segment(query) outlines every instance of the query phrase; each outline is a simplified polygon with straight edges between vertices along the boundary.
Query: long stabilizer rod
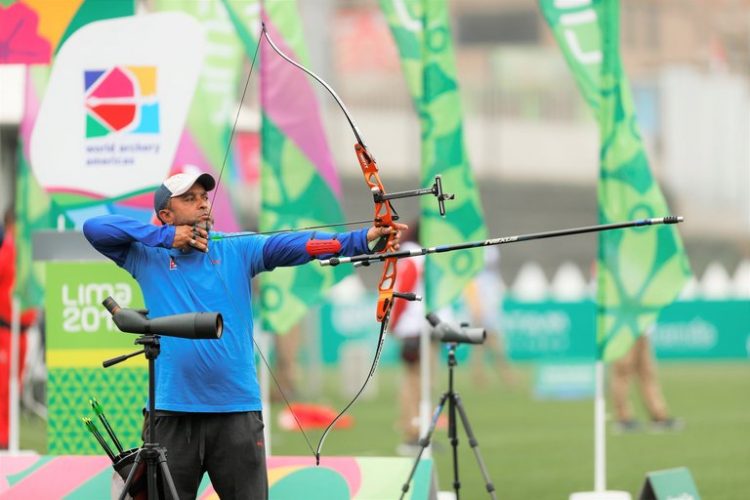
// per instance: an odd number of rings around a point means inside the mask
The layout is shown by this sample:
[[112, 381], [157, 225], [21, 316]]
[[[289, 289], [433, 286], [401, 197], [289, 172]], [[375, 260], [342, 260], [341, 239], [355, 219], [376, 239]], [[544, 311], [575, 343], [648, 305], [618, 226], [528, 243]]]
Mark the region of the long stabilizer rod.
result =
[[335, 257], [319, 261], [321, 266], [336, 266], [340, 264], [350, 263], [364, 265], [368, 265], [374, 262], [383, 261], [388, 258], [408, 258], [423, 255], [505, 244], [533, 240], [596, 232], [635, 227], [665, 224], [676, 224], [684, 221], [683, 216], [668, 216], [666, 217], [642, 219], [624, 222], [589, 226], [495, 238], [463, 243], [399, 251], [381, 254], [363, 255], [348, 257]]

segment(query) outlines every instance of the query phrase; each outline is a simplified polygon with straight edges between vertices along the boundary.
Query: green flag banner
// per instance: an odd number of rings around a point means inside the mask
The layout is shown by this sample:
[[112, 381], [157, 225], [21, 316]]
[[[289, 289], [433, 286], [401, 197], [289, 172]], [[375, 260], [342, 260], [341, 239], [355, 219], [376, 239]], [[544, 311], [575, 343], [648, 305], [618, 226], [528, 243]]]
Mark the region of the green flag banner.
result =
[[[273, 231], [342, 222], [344, 218], [340, 203], [341, 187], [326, 140], [314, 91], [307, 75], [284, 60], [265, 42], [260, 45], [261, 75], [261, 138], [262, 142], [260, 231]], [[261, 276], [261, 314], [264, 330], [284, 334], [300, 321], [310, 307], [319, 303], [328, 289], [352, 270], [341, 268], [329, 269], [313, 265], [277, 269]], [[269, 34], [278, 46], [293, 59], [307, 66], [307, 54], [299, 12], [295, 1], [278, 0], [264, 2], [264, 17]], [[223, 0], [249, 58], [254, 56], [258, 44], [257, 35], [239, 20], [241, 1]]]
[[[619, 45], [619, 2], [615, 0], [540, 0], [540, 7], [573, 73], [584, 98], [594, 112], [600, 128], [600, 175], [598, 187], [599, 221], [604, 224], [618, 221], [669, 215], [669, 209], [658, 185], [651, 173], [637, 123], [630, 87], [622, 66]], [[627, 352], [635, 338], [654, 323], [661, 309], [674, 301], [691, 273], [682, 242], [674, 226], [665, 225], [631, 230], [599, 233], [599, 251], [597, 265], [597, 342], [599, 359], [612, 361]]]
[[[380, 4], [388, 22], [399, 51], [403, 70], [414, 105], [421, 119], [422, 137], [421, 185], [425, 187], [431, 186], [436, 175], [442, 175], [444, 190], [456, 194], [456, 199], [448, 204], [446, 218], [440, 217], [435, 199], [427, 197], [421, 199], [420, 243], [426, 246], [483, 239], [487, 236], [479, 196], [464, 144], [461, 105], [446, 1], [428, 1], [395, 2], [391, 0], [381, 0]], [[433, 309], [446, 305], [462, 293], [465, 286], [483, 267], [483, 254], [477, 251], [465, 250], [427, 257], [425, 268], [425, 286], [428, 308]]]

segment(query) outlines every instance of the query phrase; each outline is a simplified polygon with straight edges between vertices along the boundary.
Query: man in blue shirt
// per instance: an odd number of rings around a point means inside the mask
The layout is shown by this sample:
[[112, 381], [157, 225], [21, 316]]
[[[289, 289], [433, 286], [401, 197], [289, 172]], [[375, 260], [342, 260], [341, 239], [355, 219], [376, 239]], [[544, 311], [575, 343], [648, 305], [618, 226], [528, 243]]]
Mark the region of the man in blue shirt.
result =
[[[221, 312], [224, 322], [223, 336], [218, 340], [194, 340], [164, 336], [161, 340], [161, 353], [156, 362], [156, 390], [154, 423], [158, 443], [167, 448], [169, 465], [180, 499], [195, 498], [203, 473], [207, 471], [220, 498], [266, 499], [268, 495], [260, 392], [254, 363], [251, 278], [257, 274], [278, 267], [304, 264], [313, 259], [305, 248], [311, 233], [284, 233], [271, 236], [257, 235], [209, 240], [211, 217], [208, 193], [216, 186], [213, 177], [205, 173], [181, 173], [168, 178], [155, 193], [154, 208], [163, 226], [147, 224], [123, 216], [107, 215], [88, 219], [83, 226], [84, 235], [97, 250], [128, 271], [138, 281], [151, 318], [191, 312]], [[352, 256], [371, 252], [379, 240], [390, 235], [391, 228], [374, 227], [335, 235], [341, 246], [338, 255]], [[317, 239], [334, 237], [318, 233]]]

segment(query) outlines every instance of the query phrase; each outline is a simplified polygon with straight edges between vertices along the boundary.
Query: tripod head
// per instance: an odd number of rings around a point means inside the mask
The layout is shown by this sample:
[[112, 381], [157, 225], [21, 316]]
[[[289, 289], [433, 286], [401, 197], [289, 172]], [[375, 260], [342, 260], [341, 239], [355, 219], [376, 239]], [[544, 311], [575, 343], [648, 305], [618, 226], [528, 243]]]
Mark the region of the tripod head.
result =
[[149, 335], [158, 335], [190, 339], [219, 339], [223, 332], [223, 320], [220, 313], [212, 312], [204, 312], [180, 314], [151, 319], [146, 318], [149, 311], [121, 308], [110, 295], [102, 303], [112, 316], [117, 326], [122, 332]]

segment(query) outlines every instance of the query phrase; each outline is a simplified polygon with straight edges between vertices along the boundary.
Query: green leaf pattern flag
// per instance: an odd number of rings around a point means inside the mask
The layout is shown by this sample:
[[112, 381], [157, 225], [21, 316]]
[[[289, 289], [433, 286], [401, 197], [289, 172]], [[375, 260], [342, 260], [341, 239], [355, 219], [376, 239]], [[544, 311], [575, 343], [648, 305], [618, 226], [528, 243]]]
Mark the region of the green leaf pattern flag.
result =
[[[458, 86], [447, 2], [431, 0], [381, 0], [380, 4], [396, 42], [401, 59], [402, 67], [415, 108], [420, 116], [422, 132], [421, 152], [422, 156], [421, 183], [423, 187], [431, 186], [436, 175], [442, 175], [444, 191], [456, 194], [456, 199], [447, 203], [447, 217], [441, 218], [434, 197], [421, 197], [421, 210], [420, 243], [427, 246], [483, 239], [487, 236], [478, 192], [464, 144], [461, 102]], [[484, 267], [483, 254], [477, 251], [465, 250], [427, 257], [425, 268], [425, 286], [428, 308], [433, 309], [446, 305], [462, 293], [464, 286]]]
[[[619, 2], [615, 0], [540, 0], [541, 10], [565, 56], [585, 100], [593, 110], [600, 127], [600, 175], [598, 188], [599, 220], [602, 224], [625, 220], [670, 215], [664, 196], [651, 173], [637, 123], [630, 87], [622, 66], [619, 47]], [[691, 274], [689, 263], [675, 225], [662, 225], [631, 230], [599, 232], [599, 252], [597, 264], [597, 342], [600, 359], [611, 362], [626, 353], [634, 340], [654, 323], [660, 310], [674, 300]]]
[[[307, 75], [279, 57], [267, 43], [262, 43], [260, 49], [261, 71], [262, 138], [261, 183], [262, 197], [260, 223], [260, 231], [273, 231], [313, 225], [342, 222], [344, 218], [340, 203], [341, 187], [325, 137], [314, 91]], [[261, 316], [265, 330], [283, 334], [299, 322], [310, 307], [319, 303], [327, 289], [352, 271], [342, 268], [323, 268], [313, 265], [277, 269], [261, 276]], [[295, 60], [309, 67], [297, 3], [291, 0], [265, 1], [265, 22], [272, 38], [282, 50]], [[257, 46], [257, 36], [246, 27], [235, 21], [235, 25], [248, 55], [252, 58]], [[233, 20], [237, 19], [236, 13], [240, 3], [224, 0]]]

